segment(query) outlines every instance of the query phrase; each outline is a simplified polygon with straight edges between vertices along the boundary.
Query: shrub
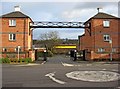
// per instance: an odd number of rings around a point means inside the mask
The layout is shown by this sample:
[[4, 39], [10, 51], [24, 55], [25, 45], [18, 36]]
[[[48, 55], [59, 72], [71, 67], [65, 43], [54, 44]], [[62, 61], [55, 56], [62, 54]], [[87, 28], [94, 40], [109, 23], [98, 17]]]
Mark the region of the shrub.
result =
[[24, 59], [21, 59], [20, 57], [19, 61], [20, 63], [24, 62]]
[[11, 62], [18, 62], [18, 59], [14, 58], [10, 59]]
[[0, 63], [10, 63], [10, 60], [7, 58], [1, 58], [0, 61]]
[[113, 61], [120, 61], [120, 58], [115, 58], [117, 59], [113, 58]]
[[[44, 52], [37, 52], [37, 58], [42, 57], [44, 56]], [[53, 54], [49, 49], [46, 54], [47, 54], [47, 57], [52, 57], [53, 55]]]
[[31, 63], [32, 61], [32, 59], [30, 58], [25, 58], [25, 62], [27, 63]]
[[53, 55], [53, 53], [52, 52], [48, 50], [47, 55], [48, 57], [52, 57]]
[[2, 62], [2, 58], [0, 58], [0, 65]]
[[39, 57], [43, 57], [43, 52], [37, 52], [37, 59]]
[[20, 63], [24, 62], [27, 63], [31, 63], [32, 61], [32, 59], [30, 58], [20, 58], [19, 61]]

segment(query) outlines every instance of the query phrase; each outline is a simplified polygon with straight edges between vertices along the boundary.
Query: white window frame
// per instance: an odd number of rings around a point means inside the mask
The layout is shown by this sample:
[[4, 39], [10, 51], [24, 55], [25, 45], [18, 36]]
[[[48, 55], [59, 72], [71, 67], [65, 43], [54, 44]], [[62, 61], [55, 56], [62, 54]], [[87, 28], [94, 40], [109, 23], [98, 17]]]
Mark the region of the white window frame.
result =
[[7, 49], [5, 48], [3, 48], [3, 52], [7, 52]]
[[14, 19], [10, 19], [9, 22], [9, 26], [16, 26], [16, 20]]
[[[15, 41], [16, 39], [16, 34], [12, 33], [10, 33], [9, 36], [9, 40], [11, 41]], [[15, 35], [15, 39], [14, 37]]]
[[112, 48], [112, 52], [116, 52], [116, 48]]
[[110, 21], [108, 20], [104, 20], [103, 23], [103, 27], [110, 27]]
[[[104, 41], [110, 41], [110, 35], [108, 34], [104, 34], [103, 37]], [[106, 39], [105, 40], [105, 38], [106, 38]]]
[[[18, 47], [16, 47], [15, 50], [15, 52], [18, 52]], [[19, 51], [21, 51], [21, 48], [19, 48]]]
[[103, 48], [98, 48], [98, 52], [105, 52], [105, 49]]

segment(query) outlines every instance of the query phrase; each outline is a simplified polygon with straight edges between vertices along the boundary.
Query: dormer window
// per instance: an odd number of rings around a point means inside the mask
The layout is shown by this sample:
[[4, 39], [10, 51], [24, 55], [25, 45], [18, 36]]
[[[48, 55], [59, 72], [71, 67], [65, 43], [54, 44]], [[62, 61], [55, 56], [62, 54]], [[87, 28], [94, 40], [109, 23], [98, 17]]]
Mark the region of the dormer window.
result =
[[16, 26], [16, 20], [12, 19], [10, 20], [9, 21], [9, 26]]
[[103, 27], [110, 27], [110, 21], [106, 20], [104, 21], [103, 22]]

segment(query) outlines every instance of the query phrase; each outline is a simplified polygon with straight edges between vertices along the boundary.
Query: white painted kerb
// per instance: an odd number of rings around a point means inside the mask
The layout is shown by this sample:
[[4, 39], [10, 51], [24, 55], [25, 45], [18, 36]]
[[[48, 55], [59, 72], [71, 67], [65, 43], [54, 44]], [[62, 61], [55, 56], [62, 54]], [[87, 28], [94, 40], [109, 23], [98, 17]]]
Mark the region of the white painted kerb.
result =
[[119, 79], [120, 79], [120, 74], [116, 73], [117, 72], [103, 71], [75, 71], [68, 73], [65, 75], [69, 78], [72, 78], [73, 79], [85, 81], [94, 82], [104, 82], [115, 81]]

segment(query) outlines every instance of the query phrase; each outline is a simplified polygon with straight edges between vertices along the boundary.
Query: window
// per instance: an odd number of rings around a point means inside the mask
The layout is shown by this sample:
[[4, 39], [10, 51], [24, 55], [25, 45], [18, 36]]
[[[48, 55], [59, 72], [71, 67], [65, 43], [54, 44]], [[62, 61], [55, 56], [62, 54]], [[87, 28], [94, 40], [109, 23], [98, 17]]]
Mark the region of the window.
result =
[[9, 40], [11, 41], [15, 41], [16, 39], [16, 34], [9, 34]]
[[[15, 51], [18, 52], [18, 47], [17, 48], [16, 46]], [[19, 51], [21, 51], [21, 48], [19, 48]]]
[[105, 41], [109, 41], [110, 39], [110, 35], [106, 34], [107, 35], [103, 35], [104, 42]]
[[3, 48], [3, 52], [7, 52], [7, 49], [5, 48]]
[[16, 20], [9, 20], [9, 26], [16, 26]]
[[112, 48], [112, 52], [116, 52], [116, 48]]
[[110, 21], [103, 21], [103, 27], [109, 27], [110, 25]]
[[103, 48], [98, 48], [98, 52], [105, 52], [105, 49]]

